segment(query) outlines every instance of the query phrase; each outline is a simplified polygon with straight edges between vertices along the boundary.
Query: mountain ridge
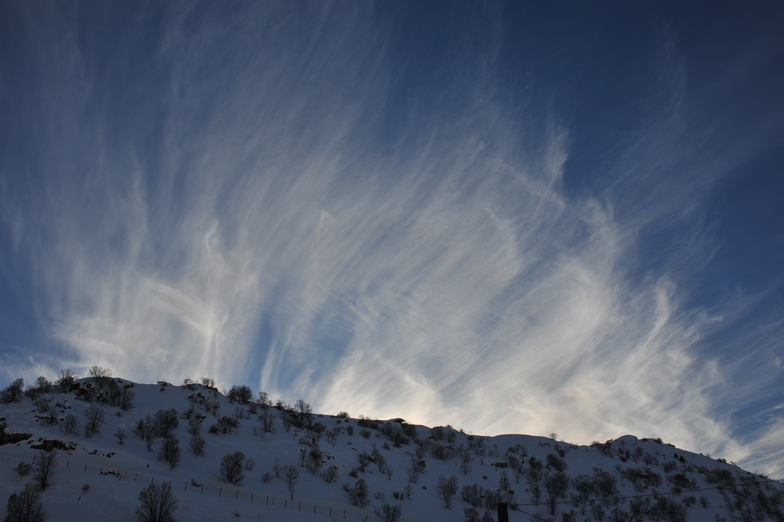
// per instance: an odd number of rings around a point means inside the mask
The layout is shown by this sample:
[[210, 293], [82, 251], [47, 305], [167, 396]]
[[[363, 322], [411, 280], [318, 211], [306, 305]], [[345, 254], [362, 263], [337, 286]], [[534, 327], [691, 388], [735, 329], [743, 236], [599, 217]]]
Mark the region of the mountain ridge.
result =
[[[280, 401], [274, 404], [264, 392], [254, 395], [247, 386], [235, 386], [222, 394], [209, 379], [202, 384], [188, 379], [181, 385], [136, 383], [104, 374], [71, 381], [66, 386], [3, 392], [0, 416], [4, 425], [0, 453], [0, 489], [4, 499], [38, 481], [36, 472], [20, 473], [18, 468], [55, 451], [57, 456], [50, 485], [39, 494], [50, 520], [132, 520], [146, 482], [171, 483], [179, 505], [176, 520], [472, 520], [498, 520], [498, 504], [508, 504], [509, 520], [596, 521], [744, 521], [783, 520], [784, 488], [780, 482], [742, 470], [730, 462], [679, 449], [658, 439], [638, 438], [632, 435], [584, 446], [532, 435], [507, 434], [490, 437], [466, 434], [449, 426], [430, 427], [406, 423], [402, 418], [382, 420], [316, 413], [301, 399], [293, 407]], [[244, 476], [238, 482], [226, 469]]]

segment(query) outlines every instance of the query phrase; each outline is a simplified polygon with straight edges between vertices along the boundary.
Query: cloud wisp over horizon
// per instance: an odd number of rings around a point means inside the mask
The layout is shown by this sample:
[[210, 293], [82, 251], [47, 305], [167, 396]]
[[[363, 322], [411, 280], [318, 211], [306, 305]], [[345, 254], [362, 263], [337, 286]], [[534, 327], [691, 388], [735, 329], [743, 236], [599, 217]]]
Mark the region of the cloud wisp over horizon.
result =
[[[623, 435], [658, 436], [687, 449], [726, 457], [758, 471], [784, 477], [784, 427], [782, 385], [784, 270], [766, 265], [754, 279], [741, 269], [757, 257], [781, 256], [782, 234], [773, 222], [747, 253], [734, 251], [723, 222], [736, 220], [715, 206], [744, 170], [779, 145], [781, 104], [756, 115], [755, 131], [737, 130], [727, 99], [738, 100], [737, 76], [763, 73], [778, 54], [753, 64], [728, 62], [718, 81], [690, 80], [689, 53], [679, 48], [677, 26], [654, 32], [633, 59], [646, 61], [645, 78], [625, 81], [624, 95], [598, 105], [570, 93], [605, 89], [602, 73], [582, 64], [578, 50], [565, 45], [564, 78], [556, 80], [534, 60], [515, 55], [515, 14], [501, 7], [471, 13], [471, 6], [435, 14], [407, 7], [323, 3], [246, 5], [138, 3], [131, 6], [32, 4], [4, 7], [17, 29], [4, 32], [0, 92], [2, 103], [2, 240], [3, 380], [100, 365], [137, 382], [211, 375], [224, 387], [243, 382], [288, 401], [304, 397], [319, 411], [398, 417], [427, 425], [448, 424], [481, 434], [554, 432], [578, 444]], [[444, 22], [434, 31], [427, 17]]]

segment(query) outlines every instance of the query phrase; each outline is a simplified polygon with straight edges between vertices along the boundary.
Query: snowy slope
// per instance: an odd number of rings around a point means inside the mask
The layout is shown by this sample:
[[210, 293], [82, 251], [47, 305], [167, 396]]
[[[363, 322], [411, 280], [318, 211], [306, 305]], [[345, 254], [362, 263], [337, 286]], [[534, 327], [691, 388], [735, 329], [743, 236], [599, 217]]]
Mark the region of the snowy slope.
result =
[[[39, 451], [33, 448], [44, 440], [59, 440], [73, 448], [59, 451], [52, 485], [41, 494], [49, 520], [133, 520], [139, 493], [150, 481], [171, 483], [179, 503], [176, 518], [180, 521], [229, 520], [307, 521], [332, 520], [381, 520], [374, 512], [385, 504], [401, 507], [403, 520], [463, 521], [469, 504], [462, 499], [462, 488], [476, 484], [486, 493], [508, 488], [519, 507], [508, 514], [511, 521], [547, 519], [558, 520], [776, 520], [784, 508], [783, 484], [745, 472], [734, 466], [658, 442], [628, 436], [603, 444], [576, 446], [547, 438], [524, 435], [470, 436], [447, 427], [433, 429], [402, 424], [400, 420], [374, 421], [314, 414], [310, 420], [286, 409], [249, 404], [242, 406], [201, 385], [184, 386], [139, 384], [113, 379], [120, 386], [134, 391], [133, 408], [127, 411], [101, 404], [106, 416], [99, 433], [88, 438], [81, 432], [65, 436], [58, 425], [43, 426], [42, 415], [29, 396], [13, 404], [0, 404], [0, 416], [7, 423], [6, 434], [31, 434], [29, 439], [0, 446], [0, 512], [5, 516], [5, 500], [33, 479], [32, 474], [22, 478], [14, 470], [21, 460], [32, 461]], [[180, 442], [181, 460], [174, 469], [156, 458], [162, 439], [156, 439], [149, 453], [145, 441], [131, 434], [138, 420], [173, 407], [181, 418], [173, 434]], [[219, 480], [221, 458], [237, 450], [256, 463], [238, 487]], [[96, 404], [77, 399], [77, 391], [48, 394], [38, 398], [50, 399], [60, 423], [70, 413], [83, 423], [86, 410]], [[189, 449], [188, 421], [181, 417], [191, 408], [191, 415], [205, 415], [200, 432], [206, 443], [204, 456], [195, 456]], [[263, 474], [271, 474], [275, 459], [298, 470], [293, 500], [282, 478], [262, 482]], [[364, 508], [351, 505], [343, 484], [354, 486], [361, 477], [369, 485], [370, 503]], [[322, 453], [321, 466], [314, 475], [302, 465], [301, 451], [309, 452], [315, 440]], [[439, 478], [456, 477], [457, 491], [448, 510], [438, 492]], [[240, 427], [227, 434], [208, 433], [221, 417], [236, 418]], [[275, 419], [275, 432], [260, 436], [259, 415], [265, 411]], [[329, 484], [319, 475], [329, 466], [337, 467], [338, 480]], [[376, 455], [363, 472], [357, 470], [361, 454]], [[607, 485], [615, 481], [615, 489], [603, 493], [597, 488], [603, 475]], [[406, 492], [412, 470], [422, 471], [414, 484]], [[113, 434], [123, 428], [128, 436], [121, 445]], [[387, 434], [408, 439], [397, 448]], [[558, 496], [558, 478], [565, 480], [566, 490]], [[92, 384], [86, 379], [77, 382], [81, 391]], [[510, 481], [506, 488], [498, 487], [503, 475]], [[293, 423], [287, 431], [283, 416], [289, 416]], [[302, 421], [312, 429], [295, 427]], [[582, 486], [583, 502], [576, 498]], [[480, 517], [486, 510], [484, 505], [477, 510]], [[392, 471], [385, 474], [383, 460]]]

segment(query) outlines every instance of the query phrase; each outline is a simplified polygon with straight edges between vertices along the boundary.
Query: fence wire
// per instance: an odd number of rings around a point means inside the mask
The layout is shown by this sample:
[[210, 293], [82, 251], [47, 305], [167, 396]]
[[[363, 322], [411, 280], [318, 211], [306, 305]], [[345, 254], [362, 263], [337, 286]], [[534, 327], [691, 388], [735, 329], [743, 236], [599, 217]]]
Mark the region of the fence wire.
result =
[[[300, 512], [323, 516], [336, 517], [348, 520], [359, 520], [365, 522], [371, 517], [368, 513], [346, 508], [321, 505], [305, 501], [250, 491], [229, 486], [218, 486], [211, 484], [201, 484], [188, 481], [168, 481], [174, 491], [185, 491], [202, 495], [213, 495], [222, 498], [247, 501], [280, 508], [289, 509]], [[98, 466], [67, 461], [65, 468], [115, 477], [125, 480], [131, 480], [148, 484], [156, 482], [156, 477], [138, 472], [125, 471], [109, 466]]]

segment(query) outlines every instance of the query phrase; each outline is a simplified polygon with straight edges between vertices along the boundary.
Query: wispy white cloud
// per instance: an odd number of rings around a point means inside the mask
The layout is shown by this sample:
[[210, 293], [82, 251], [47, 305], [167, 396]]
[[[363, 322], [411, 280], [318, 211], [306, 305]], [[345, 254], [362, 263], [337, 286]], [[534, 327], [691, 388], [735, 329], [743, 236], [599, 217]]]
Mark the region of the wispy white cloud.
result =
[[[749, 442], [735, 436], [727, 415], [717, 415], [718, 385], [741, 374], [730, 359], [708, 355], [701, 342], [723, 319], [718, 310], [689, 309], [682, 303], [691, 270], [711, 255], [713, 244], [695, 226], [672, 246], [664, 263], [651, 268], [640, 255], [646, 235], [699, 213], [699, 191], [723, 172], [706, 144], [692, 139], [678, 67], [673, 66], [665, 101], [620, 150], [603, 191], [574, 198], [565, 195], [563, 175], [570, 148], [567, 130], [548, 122], [513, 120], [485, 78], [459, 111], [434, 109], [404, 117], [402, 137], [391, 148], [382, 129], [394, 108], [386, 89], [396, 71], [388, 55], [391, 37], [370, 10], [352, 4], [299, 16], [279, 7], [260, 6], [243, 13], [167, 12], [160, 43], [149, 56], [127, 58], [143, 75], [130, 80], [138, 106], [120, 107], [103, 89], [112, 82], [88, 74], [91, 57], [66, 28], [54, 45], [32, 54], [49, 73], [25, 106], [44, 158], [31, 167], [35, 179], [4, 190], [5, 220], [33, 266], [41, 324], [70, 349], [73, 358], [62, 363], [82, 370], [96, 363], [137, 381], [214, 375], [222, 385], [245, 381], [290, 400], [301, 396], [325, 412], [343, 410], [431, 424], [448, 423], [479, 433], [551, 432], [581, 443], [628, 433], [663, 437], [690, 449], [751, 459], [752, 451], [776, 449], [776, 424]], [[32, 375], [44, 368], [13, 367]]]

